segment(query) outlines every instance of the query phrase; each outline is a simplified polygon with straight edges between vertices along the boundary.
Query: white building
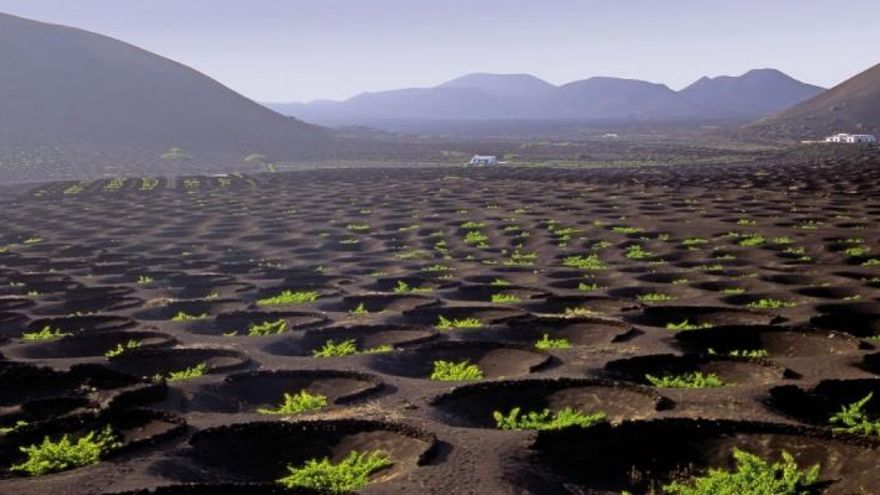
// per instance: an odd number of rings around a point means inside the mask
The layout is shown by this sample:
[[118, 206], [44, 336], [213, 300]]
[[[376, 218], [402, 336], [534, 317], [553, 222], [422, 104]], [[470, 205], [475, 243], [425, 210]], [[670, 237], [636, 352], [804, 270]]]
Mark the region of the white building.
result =
[[873, 144], [877, 142], [877, 138], [873, 135], [867, 134], [857, 134], [839, 133], [825, 138], [825, 142], [834, 143], [866, 144]]
[[497, 158], [497, 156], [489, 155], [476, 155], [470, 160], [469, 165], [472, 166], [492, 166], [497, 165], [500, 163]]

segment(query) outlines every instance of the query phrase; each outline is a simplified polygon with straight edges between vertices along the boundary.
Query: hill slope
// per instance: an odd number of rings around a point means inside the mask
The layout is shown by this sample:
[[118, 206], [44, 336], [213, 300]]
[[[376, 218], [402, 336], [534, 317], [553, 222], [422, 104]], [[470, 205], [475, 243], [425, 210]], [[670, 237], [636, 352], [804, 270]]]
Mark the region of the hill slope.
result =
[[[396, 130], [407, 130], [407, 122], [423, 121], [538, 120], [616, 122], [728, 120], [745, 122], [771, 114], [817, 94], [823, 89], [799, 82], [776, 70], [764, 69], [749, 72], [739, 77], [704, 78], [678, 93], [664, 85], [637, 80], [607, 77], [595, 77], [566, 84], [558, 87], [529, 74], [468, 74], [435, 87], [403, 89], [362, 94], [341, 102], [318, 101], [310, 103], [269, 104], [270, 108], [315, 123], [334, 125], [370, 125], [381, 127], [391, 125]], [[410, 123], [411, 130], [419, 127]]]
[[782, 111], [821, 93], [823, 88], [801, 82], [775, 69], [756, 69], [739, 76], [723, 76], [712, 78], [705, 77], [678, 92], [685, 98], [702, 109], [705, 115], [719, 118], [756, 119]]
[[798, 139], [817, 139], [836, 132], [862, 132], [880, 134], [880, 63], [829, 90], [778, 115], [765, 119], [745, 130], [756, 135], [765, 135], [771, 137], [786, 137]]
[[76, 145], [127, 147], [156, 151], [178, 146], [190, 151], [261, 152], [291, 154], [306, 153], [326, 145], [330, 136], [322, 129], [270, 111], [190, 68], [117, 40], [77, 29], [41, 23], [0, 13], [0, 133], [8, 139], [47, 143], [72, 143]]

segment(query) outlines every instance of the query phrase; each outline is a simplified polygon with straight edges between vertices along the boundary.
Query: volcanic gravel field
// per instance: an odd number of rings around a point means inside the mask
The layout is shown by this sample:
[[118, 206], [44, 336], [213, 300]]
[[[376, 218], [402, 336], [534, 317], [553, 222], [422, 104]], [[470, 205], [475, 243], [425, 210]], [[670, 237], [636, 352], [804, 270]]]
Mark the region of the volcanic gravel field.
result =
[[[744, 166], [568, 170], [540, 169], [334, 169], [275, 174], [69, 182], [5, 189], [0, 207], [0, 412], [0, 495], [315, 493], [283, 489], [274, 482], [311, 458], [341, 460], [350, 452], [381, 450], [394, 462], [361, 491], [368, 494], [649, 493], [683, 474], [730, 466], [734, 446], [772, 460], [787, 450], [802, 467], [820, 463], [823, 494], [880, 494], [880, 438], [833, 432], [828, 417], [874, 391], [866, 411], [880, 414], [880, 239], [880, 157], [857, 164], [833, 161], [768, 163]], [[19, 448], [65, 434], [78, 435], [108, 427], [118, 434], [122, 445], [98, 464], [34, 478], [8, 469], [26, 458]], [[511, 432], [496, 428], [493, 412], [566, 408], [605, 413], [609, 421], [591, 428]], [[259, 413], [301, 389], [327, 397], [326, 407], [293, 417]], [[649, 376], [695, 372], [717, 375], [725, 385], [712, 388], [653, 387]], [[438, 360], [475, 363], [485, 379], [453, 382], [428, 379]], [[315, 357], [328, 341], [354, 343], [358, 353], [340, 357]], [[317, 298], [298, 304], [268, 304], [284, 290]], [[157, 378], [201, 365], [205, 375], [184, 380]], [[537, 341], [564, 338], [569, 348], [539, 349]], [[65, 336], [41, 341], [22, 338], [46, 329]], [[268, 325], [271, 335], [250, 336]]]

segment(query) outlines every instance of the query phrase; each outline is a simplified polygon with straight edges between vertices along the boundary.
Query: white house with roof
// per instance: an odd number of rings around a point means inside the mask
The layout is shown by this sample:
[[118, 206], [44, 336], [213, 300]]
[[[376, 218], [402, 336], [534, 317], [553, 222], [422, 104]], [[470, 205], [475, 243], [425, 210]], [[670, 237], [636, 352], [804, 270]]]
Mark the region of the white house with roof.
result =
[[503, 163], [498, 160], [497, 156], [491, 155], [474, 155], [468, 164], [470, 166], [494, 166]]
[[836, 134], [825, 138], [825, 142], [834, 143], [863, 144], [874, 144], [878, 142], [876, 136], [869, 134], [860, 134], [838, 133]]

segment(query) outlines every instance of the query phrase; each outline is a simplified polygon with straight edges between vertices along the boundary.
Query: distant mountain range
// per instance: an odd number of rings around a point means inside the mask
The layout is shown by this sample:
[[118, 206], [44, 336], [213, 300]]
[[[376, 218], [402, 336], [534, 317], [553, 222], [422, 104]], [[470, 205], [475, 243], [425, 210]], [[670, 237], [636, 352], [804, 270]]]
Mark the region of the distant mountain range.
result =
[[0, 141], [25, 140], [30, 143], [69, 143], [132, 148], [152, 152], [178, 146], [188, 151], [226, 151], [244, 154], [254, 152], [290, 155], [307, 154], [328, 145], [331, 137], [326, 130], [274, 112], [240, 95], [202, 74], [180, 64], [111, 38], [77, 29], [32, 21], [0, 13], [0, 117]]
[[435, 87], [403, 89], [362, 94], [341, 102], [321, 101], [305, 104], [297, 103], [267, 104], [272, 109], [311, 122], [334, 125], [356, 125], [384, 120], [469, 120], [536, 119], [598, 121], [754, 120], [781, 111], [822, 92], [823, 88], [800, 82], [774, 69], [757, 69], [736, 77], [725, 76], [713, 78], [706, 77], [677, 92], [664, 85], [637, 80], [606, 77], [596, 77], [556, 86], [529, 74], [472, 74], [457, 78]]
[[837, 132], [866, 133], [880, 135], [880, 64], [873, 67], [830, 89], [779, 114], [763, 120], [746, 128], [748, 134], [770, 138], [817, 139]]

